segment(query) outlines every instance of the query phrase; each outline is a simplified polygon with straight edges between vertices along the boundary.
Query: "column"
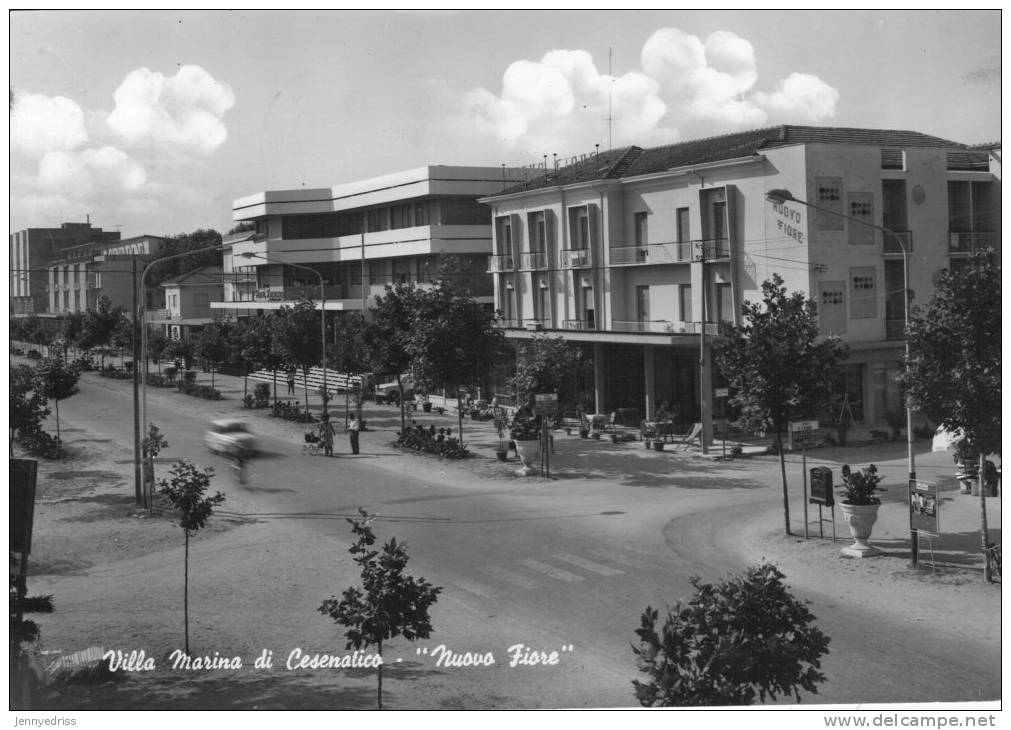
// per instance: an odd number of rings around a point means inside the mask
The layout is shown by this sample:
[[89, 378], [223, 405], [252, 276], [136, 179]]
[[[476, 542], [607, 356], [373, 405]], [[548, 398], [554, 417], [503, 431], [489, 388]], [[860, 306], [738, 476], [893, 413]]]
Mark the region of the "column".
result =
[[604, 351], [603, 344], [599, 342], [595, 342], [593, 351], [594, 363], [594, 381], [595, 413], [603, 413], [605, 405], [605, 380]]
[[645, 420], [653, 420], [656, 397], [655, 392], [654, 353], [655, 345], [644, 345], [644, 366], [645, 388]]

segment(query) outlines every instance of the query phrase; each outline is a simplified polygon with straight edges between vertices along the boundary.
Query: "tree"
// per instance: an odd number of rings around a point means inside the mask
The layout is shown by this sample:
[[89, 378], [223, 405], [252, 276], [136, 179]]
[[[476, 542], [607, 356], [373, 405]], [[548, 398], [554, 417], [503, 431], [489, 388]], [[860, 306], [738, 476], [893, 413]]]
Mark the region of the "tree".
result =
[[374, 372], [395, 374], [398, 385], [401, 414], [401, 432], [406, 430], [405, 418], [403, 408], [403, 389], [402, 376], [411, 367], [412, 357], [406, 346], [405, 335], [414, 323], [414, 313], [417, 309], [416, 301], [421, 292], [412, 285], [399, 283], [392, 287], [387, 286], [384, 294], [375, 298], [374, 316], [364, 332], [363, 339], [368, 360]]
[[188, 569], [190, 536], [204, 527], [214, 508], [226, 500], [221, 491], [210, 497], [205, 496], [214, 470], [207, 468], [201, 470], [189, 460], [180, 460], [171, 468], [169, 479], [160, 481], [160, 492], [172, 503], [179, 519], [179, 526], [184, 530], [184, 621], [185, 653], [189, 656]]
[[80, 342], [84, 329], [87, 316], [85, 312], [75, 311], [66, 315], [63, 324], [63, 336], [68, 346], [72, 346], [80, 349]]
[[[344, 590], [342, 597], [332, 596], [324, 601], [318, 610], [346, 628], [347, 649], [366, 649], [374, 644], [381, 659], [383, 643], [399, 636], [411, 641], [429, 638], [432, 631], [429, 609], [436, 601], [443, 588], [434, 586], [422, 578], [415, 578], [404, 573], [409, 559], [406, 543], [398, 543], [394, 537], [383, 546], [382, 553], [370, 548], [377, 541], [371, 525], [375, 516], [359, 508], [360, 520], [348, 519], [356, 538], [349, 551], [361, 571], [361, 587], [350, 587]], [[382, 710], [382, 663], [378, 667], [378, 708]]]
[[150, 423], [148, 427], [148, 433], [143, 439], [141, 445], [143, 460], [143, 498], [149, 508], [153, 508], [153, 498], [155, 483], [154, 458], [164, 449], [170, 445], [154, 423]]
[[462, 400], [460, 392], [462, 387], [478, 382], [480, 377], [490, 371], [494, 363], [502, 357], [505, 351], [504, 336], [501, 330], [494, 326], [494, 314], [486, 310], [476, 300], [457, 294], [450, 286], [440, 281], [434, 288], [417, 292], [411, 303], [414, 307], [411, 326], [401, 333], [405, 350], [411, 359], [411, 369], [415, 379], [415, 386], [431, 392], [438, 385], [456, 393], [458, 400], [458, 434], [462, 443]]
[[584, 384], [590, 376], [590, 363], [585, 357], [581, 349], [560, 337], [543, 334], [537, 334], [530, 340], [517, 344], [516, 372], [507, 384], [516, 391], [517, 403], [526, 403], [533, 394], [557, 392], [559, 410], [581, 406]]
[[[240, 358], [244, 364], [244, 370], [246, 374], [258, 367], [263, 367], [272, 371], [274, 380], [273, 387], [274, 400], [277, 400], [276, 378], [277, 370], [283, 365], [283, 361], [273, 348], [274, 330], [274, 318], [270, 316], [241, 319], [235, 333], [235, 346]], [[246, 389], [246, 384], [244, 380], [244, 397]]]
[[211, 322], [203, 327], [197, 336], [194, 343], [194, 350], [197, 357], [205, 361], [211, 371], [211, 387], [214, 388], [214, 371], [228, 360], [232, 353], [231, 340], [231, 326], [227, 323]]
[[29, 663], [29, 657], [24, 645], [38, 641], [40, 634], [39, 626], [34, 621], [24, 618], [25, 613], [51, 613], [53, 609], [52, 595], [28, 596], [25, 574], [19, 570], [18, 564], [22, 558], [12, 558], [12, 571], [9, 577], [9, 640], [10, 648], [9, 659], [11, 686], [11, 709], [28, 710], [40, 709], [33, 704], [33, 696], [37, 683]]
[[[161, 363], [163, 359], [166, 348], [168, 346], [169, 340], [160, 327], [150, 329], [146, 340], [147, 348], [146, 357], [152, 359], [158, 364], [159, 374], [161, 371]], [[141, 372], [147, 373], [146, 364]]]
[[[189, 255], [163, 261], [149, 271], [145, 283], [154, 290], [164, 281], [178, 275], [190, 272], [203, 267], [221, 265], [221, 251], [206, 250]], [[167, 237], [162, 253], [165, 257], [214, 246], [220, 246], [222, 238], [220, 233], [212, 229], [198, 229], [190, 233], [183, 233]]]
[[[985, 556], [989, 542], [986, 515], [985, 492], [982, 482], [986, 455], [1001, 452], [1001, 271], [991, 251], [976, 253], [969, 265], [955, 274], [946, 271], [938, 280], [934, 294], [925, 308], [915, 310], [911, 315], [907, 332], [909, 353], [905, 371], [900, 378], [912, 405], [924, 411], [931, 419], [951, 432], [962, 432], [964, 441], [971, 444], [980, 455], [980, 495], [983, 551]], [[985, 560], [985, 579], [991, 581], [991, 565]]]
[[19, 363], [12, 371], [10, 377], [9, 402], [9, 438], [10, 458], [14, 457], [13, 445], [15, 438], [26, 434], [40, 431], [44, 420], [50, 413], [45, 395], [39, 390], [35, 368]]
[[163, 350], [163, 354], [166, 360], [180, 360], [184, 368], [188, 369], [192, 361], [194, 349], [190, 342], [185, 340], [169, 339]]
[[773, 279], [762, 284], [763, 300], [760, 304], [745, 302], [741, 310], [745, 322], [741, 327], [728, 326], [714, 353], [716, 362], [731, 388], [730, 405], [740, 409], [740, 419], [745, 427], [761, 432], [773, 432], [780, 460], [786, 535], [791, 535], [785, 461], [781, 439], [789, 421], [814, 417], [826, 406], [837, 369], [848, 354], [848, 348], [835, 337], [822, 337], [819, 332], [816, 305], [799, 291], [788, 295], [781, 276], [774, 274]]
[[102, 348], [101, 364], [104, 368], [104, 350], [112, 343], [113, 335], [125, 317], [125, 310], [121, 306], [113, 307], [111, 301], [106, 295], [102, 295], [98, 300], [96, 308], [87, 310], [82, 335], [85, 345], [82, 345], [83, 349], [89, 350], [95, 347]]
[[61, 357], [49, 357], [39, 361], [36, 367], [36, 390], [47, 399], [53, 399], [55, 403], [55, 411], [57, 427], [57, 444], [60, 439], [59, 401], [69, 397], [77, 392], [77, 386], [80, 376], [80, 372], [76, 366], [67, 366]]
[[274, 329], [273, 350], [282, 360], [291, 366], [301, 368], [303, 375], [305, 405], [307, 415], [309, 411], [308, 400], [308, 372], [310, 368], [322, 362], [321, 326], [314, 304], [311, 300], [305, 299], [298, 302], [292, 307], [283, 307], [278, 313]]
[[650, 678], [647, 682], [633, 681], [637, 699], [645, 707], [744, 705], [791, 694], [800, 702], [800, 689], [817, 694], [817, 685], [826, 680], [820, 669], [820, 657], [828, 652], [829, 638], [813, 625], [814, 617], [802, 602], [791, 596], [783, 582], [783, 573], [768, 563], [748, 569], [743, 576], [727, 579], [717, 584], [702, 584], [698, 576], [690, 579], [696, 594], [685, 604], [679, 602], [671, 609], [658, 632], [658, 611], [648, 606], [642, 615], [638, 646], [633, 646], [639, 669]]
[[110, 343], [112, 347], [119, 351], [121, 359], [125, 360], [125, 353], [128, 351], [132, 352], [135, 334], [133, 321], [125, 316], [118, 321], [110, 337]]

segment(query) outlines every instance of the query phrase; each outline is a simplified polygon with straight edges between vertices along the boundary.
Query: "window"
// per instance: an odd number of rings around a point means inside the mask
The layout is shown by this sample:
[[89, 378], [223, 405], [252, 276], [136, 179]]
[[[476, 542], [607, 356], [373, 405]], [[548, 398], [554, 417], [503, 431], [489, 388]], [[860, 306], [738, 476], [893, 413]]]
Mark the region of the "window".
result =
[[513, 253], [512, 229], [510, 216], [501, 216], [496, 219], [496, 236], [498, 243], [498, 250], [501, 255], [509, 255]]
[[689, 322], [693, 321], [692, 304], [692, 288], [690, 284], [682, 284], [678, 286], [679, 306], [681, 317], [681, 321], [685, 322]]
[[677, 242], [682, 243], [690, 241], [689, 207], [677, 208], [676, 217]]
[[648, 217], [648, 212], [638, 212], [634, 214], [635, 240], [635, 244], [640, 246], [648, 243], [648, 233], [647, 229]]
[[716, 240], [723, 240], [727, 238], [726, 201], [713, 202], [713, 238]]
[[818, 301], [819, 326], [824, 334], [842, 334], [846, 332], [845, 288], [845, 281], [827, 281], [820, 283]]
[[728, 322], [732, 324], [735, 322], [732, 292], [732, 288], [730, 283], [716, 283], [716, 290], [717, 316], [719, 322]]
[[546, 325], [550, 323], [551, 319], [551, 304], [550, 289], [548, 283], [542, 280], [539, 285], [538, 295], [539, 297], [537, 318]]
[[815, 227], [819, 230], [843, 230], [845, 220], [842, 216], [843, 210], [842, 177], [819, 177], [815, 179], [817, 205], [826, 210], [815, 210]]
[[413, 226], [419, 226], [428, 225], [429, 216], [428, 215], [428, 206], [427, 202], [418, 202], [414, 204], [414, 217]]
[[588, 209], [585, 207], [570, 209], [570, 233], [571, 249], [580, 250], [588, 249], [590, 244], [590, 230]]
[[391, 220], [390, 225], [391, 229], [399, 229], [411, 227], [412, 223], [412, 215], [413, 209], [410, 204], [392, 206], [390, 210], [391, 216]]
[[850, 291], [851, 309], [850, 316], [855, 319], [860, 318], [875, 318], [877, 314], [876, 272], [874, 267], [852, 267], [850, 271]]
[[[849, 220], [848, 231], [848, 240], [850, 244], [872, 244], [876, 242], [876, 229], [870, 226], [874, 225], [874, 194], [867, 192], [854, 192], [847, 195], [847, 208], [846, 212], [853, 220]], [[859, 220], [865, 221], [870, 225], [863, 225], [857, 222]]]
[[389, 218], [387, 209], [384, 208], [369, 210], [367, 213], [367, 230], [371, 232], [376, 231], [384, 231], [388, 229]]
[[648, 322], [650, 318], [650, 309], [649, 305], [650, 293], [650, 286], [636, 286], [636, 309], [637, 321], [642, 322]]

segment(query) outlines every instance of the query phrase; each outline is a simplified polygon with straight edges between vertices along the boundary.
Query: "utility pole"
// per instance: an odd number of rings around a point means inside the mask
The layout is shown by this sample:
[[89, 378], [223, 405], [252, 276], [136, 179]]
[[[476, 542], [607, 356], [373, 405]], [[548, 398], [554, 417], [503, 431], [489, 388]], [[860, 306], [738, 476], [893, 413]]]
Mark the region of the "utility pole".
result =
[[138, 334], [138, 317], [140, 312], [138, 298], [137, 257], [132, 256], [132, 288], [133, 296], [132, 300], [133, 310], [132, 344], [133, 362], [133, 405], [134, 429], [135, 497], [137, 506], [141, 506], [143, 501], [142, 496], [141, 434], [139, 393], [140, 389], [141, 366], [140, 359], [140, 338]]

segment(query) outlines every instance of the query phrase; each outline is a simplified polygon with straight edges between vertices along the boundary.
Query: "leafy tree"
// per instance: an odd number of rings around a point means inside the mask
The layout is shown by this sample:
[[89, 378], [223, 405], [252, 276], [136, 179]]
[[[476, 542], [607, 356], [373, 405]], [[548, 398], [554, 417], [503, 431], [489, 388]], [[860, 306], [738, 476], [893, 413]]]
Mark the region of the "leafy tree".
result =
[[[244, 363], [244, 371], [247, 373], [259, 367], [271, 370], [273, 374], [273, 392], [275, 403], [277, 399], [277, 370], [283, 366], [283, 361], [280, 355], [276, 353], [273, 347], [274, 334], [275, 330], [274, 317], [269, 315], [239, 320], [240, 324], [235, 333], [235, 346], [240, 358]], [[244, 382], [244, 397], [246, 386]]]
[[[376, 540], [371, 524], [375, 516], [359, 508], [360, 520], [348, 519], [356, 538], [349, 551], [361, 571], [361, 587], [350, 587], [344, 590], [342, 597], [332, 596], [324, 601], [318, 610], [346, 628], [347, 649], [364, 649], [376, 645], [378, 656], [382, 656], [383, 643], [399, 636], [411, 641], [428, 638], [432, 631], [429, 609], [436, 601], [443, 588], [434, 586], [422, 578], [415, 578], [404, 573], [409, 559], [405, 543], [398, 543], [394, 537], [384, 545], [381, 552], [371, 549]], [[382, 664], [378, 668], [378, 709], [382, 709]]]
[[[439, 385], [456, 394], [459, 402], [461, 387], [476, 383], [505, 353], [504, 335], [494, 324], [494, 315], [473, 299], [459, 295], [449, 286], [440, 281], [434, 288], [417, 292], [413, 300], [412, 325], [402, 333], [405, 351], [410, 355], [416, 385], [429, 392]], [[463, 410], [461, 406], [458, 410], [458, 433], [462, 441], [462, 420]]]
[[86, 345], [82, 348], [89, 350], [96, 347], [102, 352], [101, 364], [104, 368], [104, 350], [109, 347], [112, 342], [114, 334], [121, 324], [125, 317], [125, 310], [122, 306], [113, 307], [110, 299], [103, 294], [99, 299], [95, 309], [87, 311], [82, 336]]
[[38, 387], [36, 369], [26, 364], [19, 364], [12, 369], [10, 376], [9, 403], [9, 438], [10, 456], [14, 457], [13, 445], [15, 438], [25, 434], [40, 431], [44, 420], [50, 413], [45, 395]]
[[401, 413], [401, 432], [406, 430], [403, 402], [403, 389], [402, 376], [411, 367], [412, 355], [407, 348], [406, 334], [414, 324], [414, 314], [418, 308], [416, 302], [422, 293], [412, 285], [399, 283], [392, 287], [387, 286], [384, 294], [375, 298], [374, 318], [366, 328], [363, 337], [367, 357], [375, 373], [394, 373], [398, 384]]
[[189, 655], [189, 616], [188, 605], [189, 545], [190, 536], [204, 527], [214, 508], [226, 499], [220, 491], [213, 496], [205, 496], [213, 472], [211, 468], [200, 469], [189, 460], [180, 460], [171, 468], [169, 479], [160, 480], [160, 492], [172, 503], [179, 519], [179, 526], [184, 530], [184, 619], [185, 653]]
[[786, 534], [791, 535], [785, 461], [782, 445], [782, 436], [789, 422], [815, 416], [827, 403], [834, 377], [841, 363], [848, 355], [848, 348], [835, 337], [822, 337], [819, 332], [816, 305], [799, 291], [788, 295], [781, 276], [774, 274], [773, 279], [762, 284], [763, 300], [760, 304], [745, 302], [741, 310], [745, 322], [741, 327], [728, 326], [715, 351], [715, 360], [732, 390], [730, 406], [740, 408], [740, 419], [745, 427], [761, 432], [772, 431], [780, 460]]
[[194, 347], [189, 341], [183, 340], [169, 339], [162, 353], [167, 360], [179, 360], [183, 363], [183, 367], [188, 369], [192, 361], [194, 353]]
[[[293, 308], [283, 307], [278, 313], [274, 329], [273, 350], [282, 360], [291, 366], [301, 368], [303, 375], [305, 406], [308, 414], [308, 373], [310, 368], [322, 362], [321, 325], [314, 305], [311, 300], [306, 299], [296, 303]], [[327, 409], [324, 402], [324, 414]]]
[[[159, 374], [161, 371], [161, 363], [164, 358], [166, 348], [170, 340], [164, 333], [160, 327], [149, 329], [146, 343], [147, 345], [147, 357], [154, 360], [158, 364]], [[145, 363], [143, 372], [147, 372], [147, 367]]]
[[793, 694], [799, 703], [801, 689], [814, 694], [825, 677], [819, 670], [821, 656], [828, 653], [829, 638], [813, 625], [814, 615], [787, 591], [781, 571], [768, 563], [748, 569], [743, 576], [727, 579], [717, 584], [702, 584], [698, 577], [690, 579], [696, 593], [686, 604], [678, 602], [658, 629], [658, 611], [648, 606], [642, 615], [638, 646], [633, 646], [639, 669], [650, 678], [647, 682], [633, 681], [637, 699], [645, 707], [743, 705]]
[[[973, 445], [980, 455], [982, 544], [985, 555], [988, 544], [988, 537], [983, 480], [985, 455], [1001, 452], [1001, 325], [1001, 272], [991, 252], [980, 252], [973, 257], [971, 264], [954, 275], [946, 271], [938, 280], [934, 294], [926, 307], [911, 313], [908, 331], [909, 359], [901, 380], [911, 402], [948, 431], [963, 433], [965, 441]], [[991, 580], [991, 567], [988, 560], [985, 564], [985, 578]]]
[[210, 322], [201, 329], [194, 342], [194, 353], [209, 365], [211, 370], [211, 387], [214, 388], [214, 371], [229, 359], [232, 353], [231, 342], [231, 326], [227, 323]]
[[69, 397], [77, 392], [77, 385], [80, 378], [80, 373], [77, 367], [65, 364], [62, 358], [51, 357], [40, 360], [36, 367], [36, 388], [39, 393], [48, 399], [54, 400], [57, 429], [57, 443], [60, 439], [59, 401]]
[[12, 571], [9, 577], [9, 615], [11, 708], [21, 710], [34, 710], [33, 693], [35, 682], [32, 676], [32, 671], [28, 664], [28, 654], [24, 645], [38, 641], [40, 634], [40, 628], [34, 621], [24, 618], [25, 613], [51, 613], [53, 609], [52, 596], [27, 596], [26, 578], [17, 570], [16, 562], [20, 560], [12, 557]]
[[132, 352], [134, 341], [134, 322], [125, 316], [117, 322], [117, 324], [110, 337], [110, 343], [112, 347], [119, 351], [121, 358], [125, 360], [125, 353], [128, 351]]
[[531, 340], [517, 344], [516, 371], [507, 383], [515, 390], [519, 404], [528, 402], [531, 394], [557, 392], [560, 410], [577, 407], [581, 402], [584, 392], [584, 386], [591, 374], [591, 365], [581, 349], [559, 337], [544, 333], [535, 335]]
[[[221, 251], [207, 250], [174, 259], [169, 259], [160, 263], [149, 271], [145, 284], [155, 290], [164, 281], [178, 275], [190, 272], [206, 266], [221, 266]], [[222, 238], [219, 232], [212, 229], [198, 229], [190, 233], [183, 233], [167, 237], [162, 253], [165, 257], [214, 246], [220, 246]]]
[[336, 347], [328, 349], [328, 360], [336, 371], [352, 374], [365, 372], [369, 369], [369, 365], [364, 338], [367, 327], [367, 323], [362, 313], [358, 312], [347, 312], [328, 316], [328, 322], [333, 333], [328, 335], [328, 341], [337, 343]]
[[85, 312], [75, 311], [66, 315], [63, 324], [63, 336], [68, 345], [75, 347], [80, 349], [80, 343], [82, 335], [84, 331], [87, 316]]
[[144, 492], [143, 497], [149, 507], [153, 507], [153, 498], [155, 482], [154, 460], [161, 451], [169, 446], [167, 440], [153, 422], [148, 425], [148, 434], [142, 439], [141, 448], [143, 460], [143, 483]]

